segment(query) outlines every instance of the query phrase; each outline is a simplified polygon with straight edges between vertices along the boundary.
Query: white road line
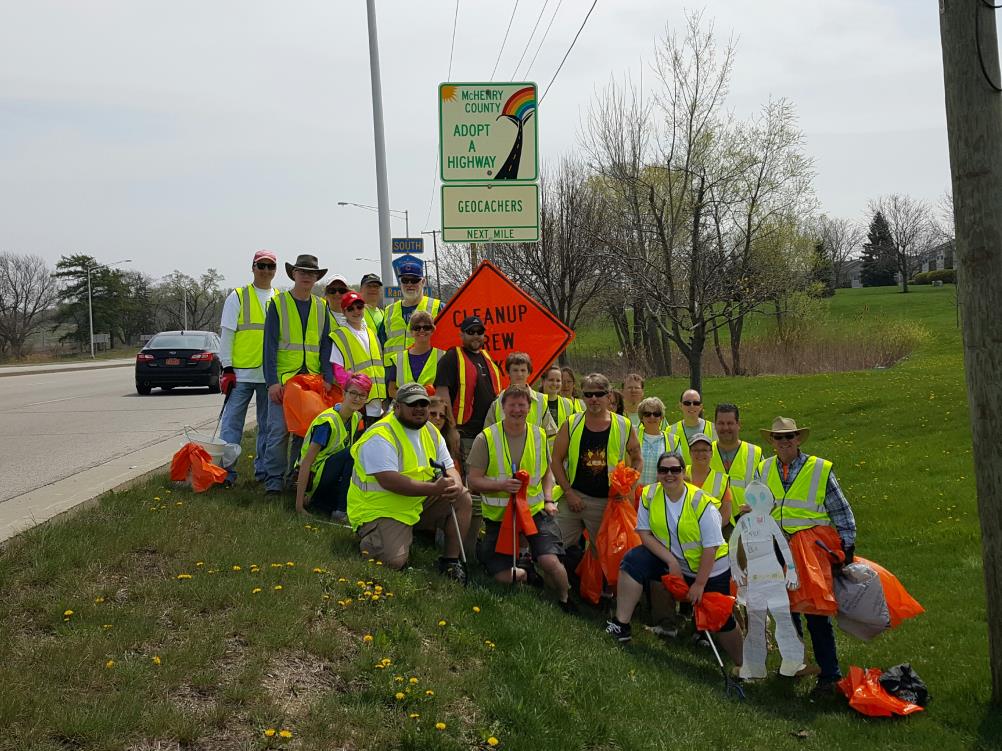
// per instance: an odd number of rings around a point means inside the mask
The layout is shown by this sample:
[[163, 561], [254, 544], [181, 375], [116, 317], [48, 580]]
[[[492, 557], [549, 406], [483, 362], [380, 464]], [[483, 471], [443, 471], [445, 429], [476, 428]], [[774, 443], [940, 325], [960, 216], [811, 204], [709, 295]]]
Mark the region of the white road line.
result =
[[73, 396], [56, 399], [49, 400], [23, 405], [23, 407], [29, 407], [42, 405], [52, 403], [60, 402], [75, 399], [80, 398], [84, 395], [76, 395], [78, 396]]

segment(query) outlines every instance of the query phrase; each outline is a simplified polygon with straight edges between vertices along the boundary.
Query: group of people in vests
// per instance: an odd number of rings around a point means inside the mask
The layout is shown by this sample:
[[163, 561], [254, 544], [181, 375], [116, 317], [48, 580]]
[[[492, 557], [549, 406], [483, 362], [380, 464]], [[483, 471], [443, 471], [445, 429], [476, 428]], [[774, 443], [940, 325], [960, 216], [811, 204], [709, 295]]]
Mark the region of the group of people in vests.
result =
[[[596, 541], [607, 503], [637, 503], [637, 531], [642, 543], [624, 556], [617, 581], [614, 612], [605, 629], [617, 642], [630, 642], [632, 616], [647, 587], [658, 586], [665, 573], [681, 576], [689, 586], [688, 605], [696, 605], [705, 592], [730, 593], [731, 577], [726, 536], [739, 516], [748, 511], [743, 491], [754, 478], [766, 483], [777, 500], [771, 513], [787, 536], [812, 526], [830, 526], [837, 532], [846, 563], [852, 562], [856, 532], [855, 519], [829, 462], [799, 450], [810, 430], [783, 416], [761, 432], [772, 453], [742, 439], [739, 407], [717, 403], [712, 421], [705, 416], [701, 394], [689, 388], [679, 396], [679, 420], [672, 421], [661, 398], [645, 397], [643, 377], [630, 373], [617, 391], [606, 376], [592, 372], [578, 383], [571, 369], [555, 367], [534, 375], [529, 355], [513, 351], [502, 364], [510, 385], [502, 389], [502, 368], [484, 349], [486, 326], [478, 316], [468, 316], [459, 326], [460, 345], [444, 352], [430, 345], [442, 301], [426, 296], [421, 264], [406, 264], [398, 271], [403, 298], [380, 309], [381, 279], [369, 273], [354, 292], [338, 274], [326, 286], [324, 299], [311, 292], [326, 271], [308, 254], [285, 266], [294, 288], [277, 294], [270, 288], [277, 264], [274, 253], [259, 250], [253, 261], [254, 283], [232, 293], [223, 311], [224, 416], [222, 438], [238, 443], [251, 395], [257, 398], [259, 434], [253, 470], [268, 494], [295, 485], [297, 510], [328, 514], [355, 530], [361, 554], [398, 570], [408, 563], [415, 530], [438, 531], [442, 549], [437, 568], [446, 576], [465, 581], [464, 552], [475, 553], [492, 578], [510, 584], [542, 580], [564, 610], [573, 611], [568, 573], [587, 539]], [[318, 416], [303, 440], [293, 436], [291, 462], [282, 401], [284, 383], [298, 373], [313, 373], [341, 386], [344, 400]], [[829, 689], [841, 678], [831, 619], [806, 615], [817, 667], [819, 691]], [[498, 553], [503, 517], [514, 496], [523, 492], [532, 526]], [[621, 461], [641, 474], [634, 493], [610, 496], [609, 474]], [[732, 616], [718, 634], [720, 644], [738, 667], [742, 662], [741, 631]], [[793, 614], [794, 626], [802, 634], [801, 616]]]

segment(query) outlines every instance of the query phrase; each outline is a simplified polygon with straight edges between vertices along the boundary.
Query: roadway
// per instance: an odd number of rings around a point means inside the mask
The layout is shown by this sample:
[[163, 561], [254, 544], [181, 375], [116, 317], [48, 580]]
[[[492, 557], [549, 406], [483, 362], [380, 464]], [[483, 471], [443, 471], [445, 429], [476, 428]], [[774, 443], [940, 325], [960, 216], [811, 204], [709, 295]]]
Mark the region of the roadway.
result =
[[[139, 396], [135, 391], [134, 368], [126, 366], [88, 370], [37, 372], [0, 378], [0, 510], [6, 502], [104, 464], [126, 457], [133, 452], [162, 443], [165, 449], [180, 447], [183, 426], [207, 426], [210, 434], [222, 404], [222, 395], [209, 395], [205, 388], [177, 389], [168, 394], [155, 389], [150, 396]], [[168, 461], [172, 451], [164, 451]], [[248, 413], [254, 415], [253, 404]]]

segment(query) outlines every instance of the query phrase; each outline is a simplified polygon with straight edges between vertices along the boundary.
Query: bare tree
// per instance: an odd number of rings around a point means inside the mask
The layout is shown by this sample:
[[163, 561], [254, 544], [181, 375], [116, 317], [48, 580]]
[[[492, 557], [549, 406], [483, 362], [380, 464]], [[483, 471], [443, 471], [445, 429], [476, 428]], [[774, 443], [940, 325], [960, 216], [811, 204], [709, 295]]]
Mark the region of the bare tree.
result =
[[176, 270], [162, 280], [152, 291], [152, 298], [156, 311], [156, 319], [159, 329], [218, 330], [222, 307], [226, 294], [219, 286], [224, 277], [216, 270], [210, 268], [197, 280]]
[[857, 254], [866, 236], [866, 228], [858, 222], [842, 217], [832, 217], [822, 214], [818, 218], [815, 231], [819, 241], [824, 243], [826, 249], [830, 255], [835, 277], [835, 287], [850, 287], [850, 281], [846, 275], [846, 266]]
[[896, 193], [870, 201], [869, 208], [871, 213], [880, 211], [886, 220], [889, 228], [898, 273], [901, 278], [901, 292], [908, 293], [908, 282], [916, 256], [931, 245], [934, 238], [935, 227], [932, 218], [932, 210], [926, 202], [901, 194]]
[[55, 306], [58, 296], [58, 286], [52, 277], [51, 272], [42, 258], [37, 255], [6, 253], [0, 253], [0, 339], [10, 348], [14, 358], [19, 359], [23, 358], [26, 340], [45, 324], [45, 313]]

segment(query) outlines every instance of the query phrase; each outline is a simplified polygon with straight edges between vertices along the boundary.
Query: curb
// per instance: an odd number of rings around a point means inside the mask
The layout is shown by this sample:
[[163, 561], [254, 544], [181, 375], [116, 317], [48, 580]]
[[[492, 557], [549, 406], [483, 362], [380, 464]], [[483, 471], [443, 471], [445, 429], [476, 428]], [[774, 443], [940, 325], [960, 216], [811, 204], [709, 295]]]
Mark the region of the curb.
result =
[[41, 367], [31, 370], [20, 370], [16, 372], [3, 372], [6, 370], [15, 368], [20, 366], [12, 366], [9, 368], [0, 368], [0, 378], [28, 375], [44, 375], [75, 372], [87, 370], [95, 370], [134, 366], [134, 360], [126, 363], [100, 364], [82, 364], [76, 367], [55, 368], [51, 367]]

